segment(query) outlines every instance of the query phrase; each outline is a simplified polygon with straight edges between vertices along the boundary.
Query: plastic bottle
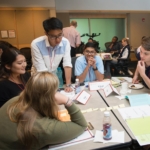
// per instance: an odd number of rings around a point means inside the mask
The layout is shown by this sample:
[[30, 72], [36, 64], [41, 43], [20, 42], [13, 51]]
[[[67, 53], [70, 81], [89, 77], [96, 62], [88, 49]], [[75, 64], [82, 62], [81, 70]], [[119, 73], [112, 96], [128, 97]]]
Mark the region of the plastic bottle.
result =
[[79, 79], [76, 79], [75, 82], [75, 94], [79, 93], [81, 91]]
[[58, 67], [57, 70], [57, 76], [59, 80], [59, 88], [63, 88], [63, 83], [62, 72], [61, 67]]
[[111, 121], [110, 114], [107, 110], [105, 113], [104, 111], [103, 125], [103, 138], [106, 140], [110, 140], [112, 138], [112, 134]]

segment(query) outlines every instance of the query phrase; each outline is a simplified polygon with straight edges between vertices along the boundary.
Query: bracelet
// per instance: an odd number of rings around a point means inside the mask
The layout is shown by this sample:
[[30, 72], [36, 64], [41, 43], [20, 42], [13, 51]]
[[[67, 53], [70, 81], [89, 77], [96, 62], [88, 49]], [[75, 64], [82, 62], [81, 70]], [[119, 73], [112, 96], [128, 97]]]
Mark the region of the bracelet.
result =
[[68, 100], [65, 105], [66, 107], [70, 107], [72, 105], [72, 101], [69, 97]]
[[71, 84], [66, 84], [66, 87], [71, 87]]

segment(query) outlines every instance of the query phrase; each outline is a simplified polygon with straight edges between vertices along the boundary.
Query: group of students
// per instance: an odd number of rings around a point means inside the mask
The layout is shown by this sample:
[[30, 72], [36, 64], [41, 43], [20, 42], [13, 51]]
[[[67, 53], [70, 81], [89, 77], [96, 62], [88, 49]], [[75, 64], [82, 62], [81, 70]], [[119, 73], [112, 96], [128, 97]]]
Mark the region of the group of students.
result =
[[[58, 80], [56, 76], [56, 70], [62, 58], [63, 58], [63, 66], [65, 71], [66, 81], [65, 91], [69, 92], [72, 91], [71, 84], [71, 69], [72, 67], [70, 53], [70, 45], [68, 40], [63, 37], [62, 27], [62, 22], [56, 18], [49, 18], [42, 23], [45, 30], [46, 35], [33, 40], [31, 47], [33, 66], [31, 70], [32, 76], [26, 72], [26, 59], [17, 48], [5, 46], [5, 48], [0, 46], [0, 50], [2, 49], [0, 72], [0, 145], [0, 149], [39, 149], [47, 145], [62, 143], [72, 139], [83, 133], [87, 126], [86, 120], [77, 106], [70, 99], [58, 92]], [[104, 77], [104, 67], [101, 58], [96, 54], [97, 50], [93, 42], [89, 42], [84, 46], [83, 55], [77, 58], [75, 65], [75, 75], [79, 80], [81, 82], [87, 81], [88, 82], [97, 80], [102, 81]], [[141, 59], [138, 63], [136, 71], [133, 79], [133, 83], [138, 83], [138, 74], [143, 78], [143, 82], [150, 88], [150, 37], [146, 37], [142, 39], [140, 54]], [[62, 122], [58, 117], [58, 105], [64, 105], [68, 111], [71, 119], [69, 122]], [[128, 44], [125, 38], [122, 42], [123, 47], [120, 53], [119, 57], [123, 57], [128, 55]]]

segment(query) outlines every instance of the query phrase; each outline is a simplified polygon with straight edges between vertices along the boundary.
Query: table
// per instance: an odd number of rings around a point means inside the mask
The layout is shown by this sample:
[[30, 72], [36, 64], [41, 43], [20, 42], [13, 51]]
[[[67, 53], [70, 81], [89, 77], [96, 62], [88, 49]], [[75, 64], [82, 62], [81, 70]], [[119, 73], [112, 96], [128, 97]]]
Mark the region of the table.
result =
[[[125, 99], [124, 100], [120, 100], [114, 96], [118, 96], [114, 93], [113, 93], [107, 97], [105, 97], [103, 90], [101, 90], [99, 91], [98, 92], [104, 101], [107, 106], [110, 107], [122, 104], [126, 105], [124, 106], [126, 107], [130, 107], [129, 101]], [[128, 133], [129, 133], [130, 136], [133, 140], [133, 142], [137, 142], [137, 140], [136, 140], [134, 135], [133, 134], [130, 130], [126, 123], [125, 122], [117, 109], [112, 109], [112, 112], [120, 122], [126, 131]], [[127, 93], [127, 95], [139, 94], [148, 93], [149, 93], [149, 89], [148, 89], [144, 87], [143, 89], [137, 90], [131, 90], [131, 93]], [[117, 90], [120, 92], [121, 86], [116, 88], [118, 89]]]
[[[105, 144], [101, 143], [94, 143], [93, 140], [91, 140], [87, 142], [85, 142], [71, 146], [63, 148], [61, 149], [64, 150], [69, 150], [86, 149], [84, 150], [91, 149], [114, 149], [123, 147], [127, 147], [131, 145], [132, 143], [132, 141], [128, 134], [127, 134], [125, 130], [125, 143], [109, 143]], [[86, 105], [83, 105], [78, 103], [77, 106], [82, 110], [86, 110], [90, 108], [96, 108], [107, 107], [107, 106], [103, 100], [100, 96], [97, 91], [93, 91], [91, 92], [86, 90], [87, 92], [91, 94], [91, 98], [89, 100]], [[85, 119], [86, 117], [87, 122], [91, 122], [94, 128], [94, 130], [92, 130], [93, 134], [95, 134], [95, 131], [98, 130], [102, 130], [103, 116], [103, 112], [102, 112], [100, 110], [96, 111], [88, 112], [84, 113]], [[119, 131], [124, 131], [124, 129], [113, 114], [114, 113], [110, 112], [111, 115], [112, 129], [117, 129]]]

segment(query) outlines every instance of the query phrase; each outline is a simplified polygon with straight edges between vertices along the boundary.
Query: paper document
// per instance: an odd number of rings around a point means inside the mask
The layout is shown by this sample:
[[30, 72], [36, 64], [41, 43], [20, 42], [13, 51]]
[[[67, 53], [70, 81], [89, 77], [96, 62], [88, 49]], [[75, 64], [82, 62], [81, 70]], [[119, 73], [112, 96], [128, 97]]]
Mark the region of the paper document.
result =
[[98, 130], [96, 130], [94, 141], [95, 142], [99, 142], [106, 143], [111, 142], [124, 143], [124, 131], [119, 132], [118, 130], [112, 130], [112, 139], [108, 140], [104, 140], [103, 137], [103, 132]]
[[150, 144], [150, 126], [149, 128], [150, 122], [150, 115], [149, 117], [145, 117], [139, 118], [130, 119], [126, 120], [127, 124], [136, 138], [138, 142], [141, 146], [145, 145]]
[[108, 85], [110, 84], [110, 81], [103, 81], [105, 82], [101, 81], [103, 82], [90, 82], [89, 85], [89, 89], [92, 90], [98, 90], [103, 89]]
[[50, 145], [48, 150], [54, 150], [59, 149], [73, 145], [77, 144], [91, 140], [95, 139], [94, 138], [94, 137], [93, 133], [89, 130], [87, 129], [85, 132], [76, 138], [72, 140], [71, 141], [56, 145], [52, 146], [51, 147]]
[[123, 118], [124, 120], [133, 118], [137, 118], [150, 116], [150, 106], [148, 105], [144, 105], [140, 106], [136, 106], [132, 107], [120, 108], [118, 110]]
[[128, 95], [126, 96], [129, 100], [131, 106], [136, 106], [145, 105], [149, 105], [150, 103], [150, 95], [148, 94], [138, 94], [136, 95]]

